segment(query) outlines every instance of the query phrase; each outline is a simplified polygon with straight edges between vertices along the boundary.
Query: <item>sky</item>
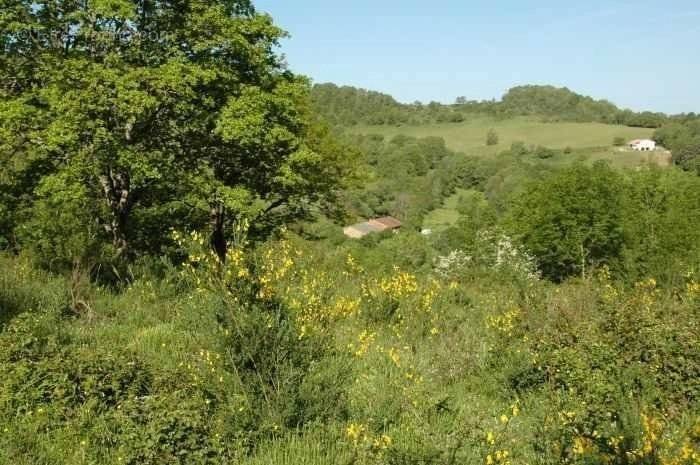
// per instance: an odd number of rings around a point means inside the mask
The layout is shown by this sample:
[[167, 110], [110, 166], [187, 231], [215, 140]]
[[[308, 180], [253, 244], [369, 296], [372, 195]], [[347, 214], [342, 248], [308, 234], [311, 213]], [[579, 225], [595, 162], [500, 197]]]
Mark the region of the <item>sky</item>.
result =
[[385, 92], [404, 102], [423, 101], [453, 102], [458, 95], [477, 100], [499, 98], [512, 86], [528, 84], [548, 84], [567, 87], [579, 93], [609, 100], [624, 108], [672, 113], [700, 111], [700, 3], [696, 0], [595, 0], [568, 2], [557, 0], [492, 0], [488, 1], [450, 0], [254, 0], [257, 9], [271, 14], [277, 25], [289, 32], [290, 37], [282, 42], [280, 52], [284, 54], [291, 70], [311, 77], [315, 83], [330, 82]]

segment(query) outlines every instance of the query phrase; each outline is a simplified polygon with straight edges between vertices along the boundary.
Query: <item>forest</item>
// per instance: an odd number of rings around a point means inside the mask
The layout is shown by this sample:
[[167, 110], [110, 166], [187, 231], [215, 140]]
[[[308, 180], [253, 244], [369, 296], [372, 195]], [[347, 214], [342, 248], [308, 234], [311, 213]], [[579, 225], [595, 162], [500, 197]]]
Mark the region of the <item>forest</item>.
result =
[[[0, 464], [161, 465], [171, 464], [390, 465], [527, 464], [700, 465], [700, 117], [636, 112], [548, 85], [516, 87], [498, 101], [404, 104], [382, 93], [313, 82], [294, 71], [277, 49], [286, 32], [247, 0], [44, 2], [6, 0], [0, 14]], [[545, 125], [571, 123], [589, 131], [592, 123], [611, 128], [602, 147], [583, 141], [550, 148], [527, 138], [503, 144], [504, 124], [523, 119]], [[629, 153], [608, 135], [643, 129], [672, 154], [668, 165], [634, 157], [632, 165], [613, 162]], [[439, 136], [416, 136], [411, 129], [463, 123], [475, 117], [487, 121], [480, 144], [463, 153]], [[343, 235], [343, 225], [388, 215], [402, 221], [401, 231], [374, 233], [356, 241]]]
[[578, 94], [566, 88], [559, 88], [552, 86], [532, 85], [510, 88], [500, 101], [483, 101], [469, 100], [465, 97], [457, 97], [454, 104], [445, 105], [435, 101], [425, 104], [418, 101], [410, 104], [399, 103], [393, 97], [378, 92], [327, 83], [313, 85], [311, 97], [316, 111], [332, 123], [347, 126], [359, 124], [380, 125], [418, 125], [428, 123], [458, 123], [476, 115], [489, 115], [504, 119], [519, 116], [534, 116], [544, 121], [596, 122], [627, 125], [633, 127], [658, 128], [675, 119], [697, 119], [694, 114], [671, 117], [661, 113], [624, 111], [606, 100], [598, 100]]

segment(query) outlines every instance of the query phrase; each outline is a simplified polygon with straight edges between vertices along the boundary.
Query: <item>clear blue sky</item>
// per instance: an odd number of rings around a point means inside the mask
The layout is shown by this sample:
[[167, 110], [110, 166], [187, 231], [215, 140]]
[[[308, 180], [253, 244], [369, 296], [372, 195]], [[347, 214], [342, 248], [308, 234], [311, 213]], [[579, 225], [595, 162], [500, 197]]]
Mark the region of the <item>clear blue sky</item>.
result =
[[462, 95], [472, 99], [498, 98], [510, 87], [520, 84], [553, 84], [598, 98], [606, 98], [623, 107], [668, 112], [700, 112], [700, 2], [696, 0], [596, 0], [569, 2], [558, 0], [493, 0], [489, 1], [441, 0], [254, 0], [258, 10], [270, 13], [278, 24], [292, 35], [281, 47], [292, 70], [312, 77], [315, 82], [334, 82], [386, 92], [405, 102], [416, 100], [450, 102]]

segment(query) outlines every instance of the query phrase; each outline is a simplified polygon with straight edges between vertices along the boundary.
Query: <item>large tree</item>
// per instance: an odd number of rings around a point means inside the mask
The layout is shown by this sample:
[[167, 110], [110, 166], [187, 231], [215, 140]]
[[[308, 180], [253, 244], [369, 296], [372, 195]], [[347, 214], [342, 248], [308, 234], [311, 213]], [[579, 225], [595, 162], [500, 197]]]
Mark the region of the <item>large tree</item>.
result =
[[[328, 142], [328, 135], [314, 124], [307, 102], [310, 83], [288, 71], [274, 50], [285, 33], [245, 0], [68, 0], [34, 1], [0, 0], [0, 195], [3, 206], [0, 236], [44, 239], [48, 229], [62, 235], [75, 229], [90, 230], [92, 242], [111, 244], [111, 253], [123, 256], [157, 247], [169, 226], [212, 224], [212, 236], [219, 252], [225, 251], [226, 229], [233, 219], [242, 214], [260, 223], [281, 210], [298, 213], [303, 205], [330, 198], [345, 172], [342, 149]], [[51, 210], [65, 207], [81, 210], [69, 224], [44, 227]], [[50, 201], [57, 197], [71, 198], [70, 205]], [[67, 216], [56, 211], [57, 221]]]
[[510, 231], [515, 234], [535, 257], [544, 276], [557, 282], [576, 275], [584, 276], [592, 266], [618, 264], [622, 254], [624, 242], [622, 226], [622, 204], [623, 194], [622, 177], [604, 163], [599, 162], [592, 167], [579, 165], [563, 170], [550, 178], [532, 184], [515, 200], [509, 212], [506, 223]]

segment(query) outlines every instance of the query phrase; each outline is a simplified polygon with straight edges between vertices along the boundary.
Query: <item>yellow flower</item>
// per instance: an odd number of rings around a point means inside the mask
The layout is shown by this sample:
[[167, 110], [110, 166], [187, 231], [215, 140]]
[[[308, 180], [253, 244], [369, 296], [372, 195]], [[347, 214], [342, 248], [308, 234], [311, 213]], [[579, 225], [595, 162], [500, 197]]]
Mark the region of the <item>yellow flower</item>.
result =
[[573, 450], [574, 454], [581, 455], [585, 454], [588, 447], [588, 442], [585, 438], [578, 437], [574, 439], [574, 441]]
[[355, 423], [351, 423], [346, 429], [346, 436], [351, 440], [356, 443], [363, 437], [366, 431], [366, 427], [364, 425]]
[[400, 367], [400, 355], [397, 349], [393, 348], [392, 347], [389, 351], [389, 356], [393, 363], [398, 367]]
[[375, 448], [384, 450], [389, 448], [392, 444], [392, 440], [390, 436], [383, 434], [383, 435], [375, 439], [374, 438], [373, 444]]
[[509, 419], [504, 413], [502, 416], [501, 414], [500, 421], [503, 425], [504, 424], [508, 423]]
[[495, 436], [493, 432], [489, 431], [486, 436], [486, 440], [489, 445], [494, 445], [495, 443]]
[[365, 330], [358, 336], [359, 348], [355, 352], [355, 356], [360, 357], [364, 356], [368, 352], [369, 348], [374, 341], [376, 334], [374, 333], [370, 333]]
[[513, 405], [512, 406], [511, 408], [513, 417], [519, 416], [518, 415], [520, 411], [518, 404], [517, 403]]

